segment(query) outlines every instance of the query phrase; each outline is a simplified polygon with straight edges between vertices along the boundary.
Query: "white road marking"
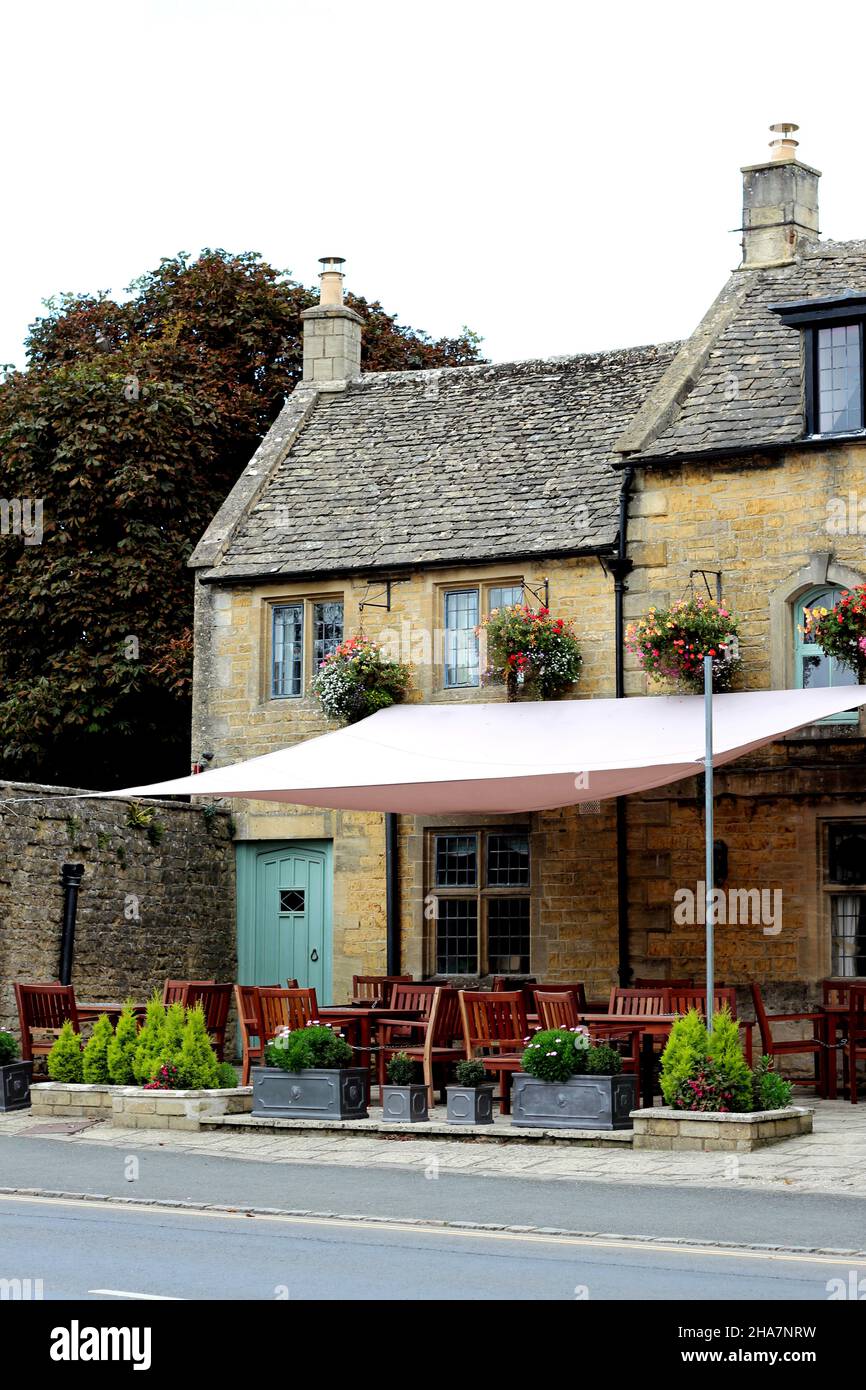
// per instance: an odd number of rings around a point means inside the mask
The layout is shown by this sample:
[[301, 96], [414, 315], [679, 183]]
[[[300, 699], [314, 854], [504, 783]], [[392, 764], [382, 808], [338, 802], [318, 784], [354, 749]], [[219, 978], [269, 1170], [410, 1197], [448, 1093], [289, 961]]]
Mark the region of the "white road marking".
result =
[[88, 1293], [101, 1296], [140, 1300], [169, 1301], [184, 1301], [179, 1298], [172, 1296], [111, 1289], [89, 1289]]

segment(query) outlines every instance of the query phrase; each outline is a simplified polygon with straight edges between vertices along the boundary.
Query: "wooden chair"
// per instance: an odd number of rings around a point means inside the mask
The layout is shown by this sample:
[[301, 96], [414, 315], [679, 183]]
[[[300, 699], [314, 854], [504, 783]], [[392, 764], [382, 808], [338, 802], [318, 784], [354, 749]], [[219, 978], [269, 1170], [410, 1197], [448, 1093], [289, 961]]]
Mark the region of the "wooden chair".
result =
[[166, 1007], [172, 1003], [178, 1002], [186, 1003], [186, 992], [190, 986], [214, 985], [216, 981], [212, 978], [205, 980], [166, 979], [164, 983], [163, 1003]]
[[379, 1003], [390, 1005], [390, 986], [396, 983], [411, 983], [412, 976], [405, 975], [391, 976], [385, 975], [353, 975], [352, 994], [353, 1002], [374, 1004]]
[[[21, 1041], [21, 1060], [33, 1061], [35, 1057], [45, 1056], [49, 1053], [64, 1022], [70, 1021], [76, 1034], [80, 1032], [80, 1024], [74, 988], [55, 983], [41, 984], [14, 984], [18, 1012]], [[49, 1038], [34, 1038], [33, 1033], [51, 1033]]]
[[850, 1100], [852, 1104], [858, 1103], [857, 1060], [866, 1060], [866, 984], [852, 982], [847, 987], [849, 1010], [847, 1036], [843, 1055], [848, 1078]]
[[461, 1060], [466, 1053], [459, 1041], [462, 1031], [459, 995], [455, 987], [434, 985], [428, 1019], [407, 1021], [404, 1026], [408, 1035], [408, 1041], [401, 1040], [394, 1032], [396, 1025], [380, 1024], [379, 1043], [379, 1085], [384, 1084], [388, 1058], [399, 1052], [421, 1061], [430, 1106], [434, 1106], [434, 1068], [445, 1068], [451, 1063]]
[[189, 982], [183, 1000], [185, 1007], [190, 1008], [201, 1005], [204, 1013], [206, 1029], [212, 1041], [218, 1060], [224, 1061], [226, 1027], [232, 992], [232, 984]]
[[271, 1040], [279, 1030], [286, 1027], [293, 1031], [318, 1021], [318, 1007], [315, 989], [284, 989], [276, 987], [261, 987], [257, 991], [265, 1044]]
[[[688, 989], [670, 988], [670, 1011], [679, 1014], [688, 1013], [692, 1008], [706, 1016], [706, 989]], [[718, 1012], [727, 1006], [733, 1019], [737, 1017], [736, 989], [730, 987], [716, 987], [713, 994], [713, 1013]]]
[[[760, 987], [752, 983], [751, 992], [761, 1041], [762, 1053], [773, 1058], [807, 1054], [812, 1056], [815, 1068], [814, 1078], [797, 1078], [798, 1083], [815, 1085], [819, 1094], [826, 1089], [826, 1052], [821, 1034], [825, 1016], [822, 1012], [810, 1012], [768, 1015], [766, 1011]], [[810, 1038], [779, 1039], [773, 1036], [773, 1025], [782, 1022], [812, 1022], [814, 1035]]]
[[296, 989], [299, 987], [297, 978], [287, 978], [284, 986], [288, 989]]
[[822, 1001], [824, 1006], [832, 1008], [848, 1007], [850, 990], [853, 982], [852, 980], [826, 979], [822, 981]]
[[560, 993], [569, 992], [574, 998], [576, 1007], [579, 1012], [587, 1012], [587, 1004], [584, 982], [550, 982], [537, 984], [531, 987], [534, 1004], [534, 997], [539, 991]]
[[491, 992], [473, 991], [459, 991], [466, 1057], [471, 1058], [478, 1053], [485, 1069], [499, 1075], [499, 1096], [501, 1113], [510, 1113], [509, 1075], [522, 1069], [522, 1057], [528, 1039], [526, 1013], [522, 991]]
[[250, 1084], [250, 1069], [253, 1062], [259, 1064], [263, 1062], [265, 1041], [257, 986], [234, 985], [234, 991], [242, 1048], [242, 1085], [246, 1086]]
[[670, 990], [666, 987], [657, 987], [646, 989], [612, 987], [608, 1009], [611, 1014], [626, 1016], [641, 1014], [656, 1016], [670, 1013]]
[[579, 1025], [579, 1011], [574, 992], [566, 989], [560, 990], [536, 988], [534, 992], [535, 1009], [538, 1015], [539, 1027], [543, 1029], [562, 1028], [571, 1029]]

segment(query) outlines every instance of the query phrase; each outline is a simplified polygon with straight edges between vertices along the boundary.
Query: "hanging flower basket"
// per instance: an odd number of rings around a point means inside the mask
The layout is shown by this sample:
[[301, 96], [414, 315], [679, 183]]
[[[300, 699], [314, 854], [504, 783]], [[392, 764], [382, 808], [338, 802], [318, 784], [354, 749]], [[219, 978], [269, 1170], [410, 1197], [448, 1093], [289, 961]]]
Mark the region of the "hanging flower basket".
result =
[[856, 673], [859, 685], [866, 684], [866, 584], [852, 590], [843, 592], [833, 608], [817, 607], [804, 609], [805, 634], [809, 641], [818, 645], [825, 654]]
[[380, 645], [364, 637], [349, 637], [323, 661], [311, 685], [312, 692], [318, 699], [327, 718], [351, 724], [379, 710], [402, 701], [410, 684], [410, 667], [385, 658]]
[[648, 614], [629, 626], [626, 636], [627, 649], [636, 655], [649, 679], [656, 682], [670, 682], [691, 693], [702, 693], [704, 688], [703, 662], [706, 654], [712, 657], [713, 691], [728, 690], [740, 662], [738, 658], [731, 660], [723, 649], [725, 643], [738, 635], [739, 620], [722, 605], [710, 597], [693, 596], [675, 603], [668, 609], [649, 608]]
[[492, 611], [478, 629], [486, 634], [489, 667], [486, 679], [505, 683], [508, 701], [516, 700], [521, 687], [535, 698], [550, 699], [571, 688], [579, 678], [582, 660], [579, 644], [570, 624], [561, 618], [554, 619], [544, 606], [536, 612], [526, 605], [515, 605]]

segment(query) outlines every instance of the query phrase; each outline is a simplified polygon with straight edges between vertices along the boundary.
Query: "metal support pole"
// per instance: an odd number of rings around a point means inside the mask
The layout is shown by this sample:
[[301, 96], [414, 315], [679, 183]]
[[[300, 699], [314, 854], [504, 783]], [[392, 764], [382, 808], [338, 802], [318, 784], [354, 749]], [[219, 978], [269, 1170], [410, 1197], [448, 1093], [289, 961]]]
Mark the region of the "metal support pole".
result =
[[712, 678], [713, 672], [713, 658], [705, 654], [704, 662], [705, 746], [705, 895], [706, 963], [706, 1008], [708, 1027], [712, 1027], [714, 991], [714, 853], [713, 736]]

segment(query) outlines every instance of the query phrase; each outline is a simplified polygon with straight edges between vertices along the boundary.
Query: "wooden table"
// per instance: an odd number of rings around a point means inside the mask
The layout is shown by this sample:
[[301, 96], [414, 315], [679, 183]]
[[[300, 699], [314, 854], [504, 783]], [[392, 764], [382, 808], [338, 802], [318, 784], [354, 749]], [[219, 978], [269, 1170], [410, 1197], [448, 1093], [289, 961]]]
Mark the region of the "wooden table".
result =
[[643, 1103], [651, 1107], [653, 1102], [654, 1069], [655, 1057], [654, 1043], [656, 1038], [667, 1038], [678, 1015], [669, 1014], [663, 1015], [638, 1014], [620, 1015], [608, 1013], [586, 1013], [578, 1013], [579, 1022], [588, 1026], [591, 1033], [605, 1039], [618, 1034], [627, 1034], [630, 1038], [637, 1082], [636, 1093], [636, 1107]]
[[[129, 1001], [124, 1003], [114, 1002], [96, 1002], [76, 1001], [77, 1012], [80, 1021], [87, 1022], [94, 1021], [104, 1013], [114, 1025]], [[139, 1016], [146, 1012], [146, 1005], [134, 1003], [132, 1005], [134, 1015]]]
[[323, 1021], [341, 1024], [358, 1023], [357, 1051], [364, 1054], [364, 1064], [367, 1069], [367, 1098], [368, 1104], [370, 1099], [370, 1063], [372, 1056], [372, 1034], [380, 1019], [386, 1018], [390, 1021], [397, 1019], [418, 1020], [424, 1012], [420, 1009], [394, 1009], [383, 1004], [375, 1005], [322, 1006], [318, 1010], [318, 1015]]

